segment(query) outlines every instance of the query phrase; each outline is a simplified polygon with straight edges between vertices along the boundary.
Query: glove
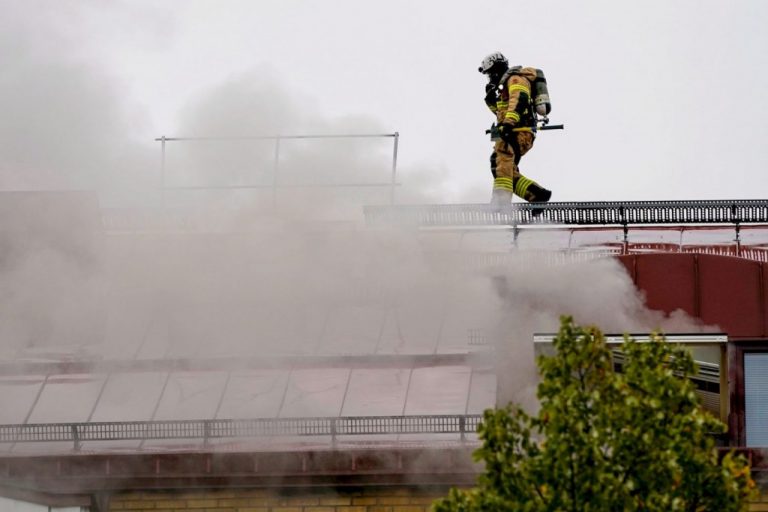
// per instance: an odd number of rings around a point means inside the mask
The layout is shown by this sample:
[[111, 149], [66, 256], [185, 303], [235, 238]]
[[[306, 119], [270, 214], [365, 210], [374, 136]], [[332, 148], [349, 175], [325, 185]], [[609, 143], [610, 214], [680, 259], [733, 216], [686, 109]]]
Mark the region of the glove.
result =
[[494, 83], [488, 83], [485, 87], [485, 103], [490, 106], [494, 106], [497, 101], [497, 89]]
[[499, 136], [502, 140], [508, 144], [512, 144], [516, 137], [514, 130], [513, 132], [514, 125], [507, 123], [503, 123], [498, 126], [498, 130]]

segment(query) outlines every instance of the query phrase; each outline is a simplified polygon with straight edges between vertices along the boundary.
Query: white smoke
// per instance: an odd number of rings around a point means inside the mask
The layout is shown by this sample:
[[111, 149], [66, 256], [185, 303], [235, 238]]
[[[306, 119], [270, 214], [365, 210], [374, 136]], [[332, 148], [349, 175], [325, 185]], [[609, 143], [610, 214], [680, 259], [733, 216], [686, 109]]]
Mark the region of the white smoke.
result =
[[[0, 190], [99, 190], [105, 193], [113, 189], [122, 193], [122, 200], [146, 200], [145, 193], [138, 197], [137, 192], [155, 186], [148, 138], [145, 144], [136, 141], [149, 125], [148, 116], [141, 106], [127, 100], [129, 89], [94, 65], [96, 56], [86, 41], [97, 32], [112, 31], [115, 38], [125, 30], [119, 22], [102, 13], [105, 9], [98, 2], [60, 3], [53, 9], [43, 1], [5, 4], [0, 21], [0, 56], [4, 67], [3, 78], [0, 82], [0, 156]], [[118, 9], [111, 14], [116, 17], [131, 13], [131, 9]]]
[[498, 348], [505, 357], [501, 358], [499, 396], [500, 403], [511, 401], [534, 404], [536, 372], [532, 339], [534, 333], [557, 333], [560, 315], [570, 315], [580, 325], [595, 325], [607, 334], [644, 333], [655, 331], [666, 333], [715, 332], [718, 328], [704, 325], [680, 309], [669, 315], [647, 308], [643, 293], [636, 288], [625, 268], [616, 258], [605, 258], [562, 264], [530, 263], [530, 258], [521, 258], [522, 264], [509, 266], [504, 272], [496, 274], [495, 279], [498, 291], [503, 300], [494, 337]]
[[[501, 277], [458, 270], [441, 253], [451, 245], [410, 232], [366, 230], [360, 226], [362, 205], [388, 203], [390, 189], [373, 185], [391, 179], [392, 139], [282, 140], [277, 176], [273, 139], [168, 143], [167, 156], [165, 204], [159, 209], [158, 145], [151, 146], [150, 123], [113, 78], [100, 74], [81, 54], [67, 55], [75, 43], [63, 33], [69, 19], [54, 17], [40, 21], [48, 30], [45, 45], [29, 34], [30, 10], [0, 20], [0, 55], [4, 60], [4, 78], [0, 83], [0, 189], [98, 190], [102, 206], [132, 206], [128, 215], [195, 215], [200, 224], [159, 232], [135, 222], [133, 231], [80, 238], [65, 224], [54, 230], [32, 228], [13, 233], [30, 211], [23, 209], [4, 218], [0, 258], [0, 325], [4, 356], [15, 357], [31, 348], [82, 353], [91, 358], [207, 357], [224, 355], [426, 353], [465, 346], [468, 328], [492, 330], [502, 352], [503, 398], [514, 398], [535, 378], [531, 334], [556, 330], [560, 314], [573, 314], [578, 322], [595, 323], [607, 331], [646, 330], [686, 324], [686, 318], [670, 320], [648, 311], [620, 264], [607, 260], [585, 264], [557, 266], [539, 264], [509, 267]], [[279, 135], [391, 133], [397, 128], [382, 126], [372, 116], [338, 117], [322, 111], [322, 99], [280, 82], [266, 69], [259, 68], [232, 78], [190, 100], [178, 118], [179, 137], [255, 137]], [[401, 169], [400, 202], [441, 202], [445, 191], [442, 169]], [[255, 188], [226, 190], [237, 184]]]

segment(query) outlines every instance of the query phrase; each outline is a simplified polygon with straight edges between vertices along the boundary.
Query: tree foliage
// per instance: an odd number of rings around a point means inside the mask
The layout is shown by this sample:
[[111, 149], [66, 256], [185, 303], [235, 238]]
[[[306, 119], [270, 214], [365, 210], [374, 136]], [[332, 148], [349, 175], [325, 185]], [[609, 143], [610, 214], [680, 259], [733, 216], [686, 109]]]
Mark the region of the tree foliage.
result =
[[725, 426], [701, 407], [692, 382], [686, 377], [695, 372], [695, 364], [688, 350], [666, 342], [662, 336], [654, 334], [646, 344], [627, 338], [623, 346], [624, 360], [622, 372], [614, 369], [612, 352], [598, 328], [576, 326], [570, 317], [564, 317], [554, 342], [555, 356], [537, 358], [541, 379], [537, 392], [541, 407], [534, 417], [516, 406], [486, 411], [478, 432], [483, 444], [475, 453], [476, 460], [485, 462], [485, 470], [473, 490], [452, 489], [448, 497], [435, 502], [435, 512], [504, 511], [738, 511], [746, 509], [746, 502], [754, 486], [746, 460], [730, 453], [720, 457], [712, 434], [724, 432]]

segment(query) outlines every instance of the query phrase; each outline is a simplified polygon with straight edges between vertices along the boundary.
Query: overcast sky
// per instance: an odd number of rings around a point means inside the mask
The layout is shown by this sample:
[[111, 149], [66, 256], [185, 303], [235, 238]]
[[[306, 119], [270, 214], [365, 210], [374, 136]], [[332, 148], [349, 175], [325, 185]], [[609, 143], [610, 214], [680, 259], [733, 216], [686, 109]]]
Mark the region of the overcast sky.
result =
[[[157, 136], [300, 134], [349, 132], [400, 132], [399, 171], [405, 187], [419, 187], [430, 202], [484, 202], [490, 197], [491, 179], [487, 160], [492, 145], [483, 132], [493, 119], [483, 103], [484, 77], [476, 71], [480, 60], [491, 51], [502, 51], [511, 62], [545, 70], [553, 103], [552, 122], [566, 124], [566, 130], [542, 133], [521, 166], [524, 173], [554, 191], [553, 201], [768, 198], [768, 93], [768, 1], [695, 0], [486, 2], [310, 0], [129, 0], [105, 2], [98, 0], [0, 0], [0, 108], [0, 189], [55, 188], [122, 188], [139, 195], [156, 180], [159, 151]], [[371, 153], [371, 160], [386, 167], [388, 150]], [[367, 173], [364, 154], [359, 173]]]

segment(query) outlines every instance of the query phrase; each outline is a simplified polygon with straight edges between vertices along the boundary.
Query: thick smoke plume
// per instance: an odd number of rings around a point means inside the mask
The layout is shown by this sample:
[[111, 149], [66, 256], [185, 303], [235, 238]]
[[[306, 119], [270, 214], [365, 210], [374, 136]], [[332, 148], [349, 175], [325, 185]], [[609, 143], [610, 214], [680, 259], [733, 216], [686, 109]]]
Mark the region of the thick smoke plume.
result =
[[[98, 203], [89, 203], [88, 194], [62, 198], [2, 194], [10, 199], [0, 235], [0, 354], [5, 361], [37, 357], [115, 359], [184, 357], [428, 353], [466, 350], [468, 330], [487, 330], [500, 352], [501, 399], [524, 399], [534, 378], [531, 334], [556, 329], [560, 314], [573, 314], [579, 322], [597, 323], [607, 332], [680, 326], [647, 310], [621, 267], [611, 260], [556, 266], [530, 263], [505, 269], [502, 275], [456, 268], [449, 257], [454, 242], [413, 232], [366, 230], [362, 224], [362, 205], [387, 203], [391, 168], [392, 139], [353, 139], [283, 140], [276, 163], [274, 139], [246, 139], [168, 143], [165, 173], [160, 177], [158, 146], [134, 142], [155, 137], [112, 80], [97, 73], [87, 63], [13, 37], [18, 34], [7, 20], [0, 39], [6, 79], [0, 82], [0, 104], [6, 114], [0, 122], [0, 186], [5, 190], [88, 190], [98, 194]], [[320, 103], [270, 77], [269, 70], [258, 69], [208, 90], [186, 105], [179, 117], [178, 135], [194, 137], [259, 137], [277, 135], [386, 133], [393, 131], [369, 117], [340, 118], [321, 111]], [[440, 172], [403, 169], [396, 195], [401, 202], [440, 202], [433, 184]]]
[[625, 269], [617, 259], [609, 258], [558, 264], [526, 263], [522, 257], [520, 264], [508, 266], [504, 271], [495, 275], [496, 289], [502, 300], [493, 337], [502, 356], [503, 368], [498, 373], [500, 382], [498, 402], [518, 401], [530, 405], [534, 403], [536, 372], [533, 362], [535, 357], [532, 339], [534, 333], [556, 333], [561, 315], [571, 315], [580, 324], [597, 326], [605, 333], [616, 334], [658, 331], [667, 333], [712, 331], [717, 329], [705, 326], [679, 309], [670, 315], [650, 310], [645, 306], [644, 297], [635, 287]]

